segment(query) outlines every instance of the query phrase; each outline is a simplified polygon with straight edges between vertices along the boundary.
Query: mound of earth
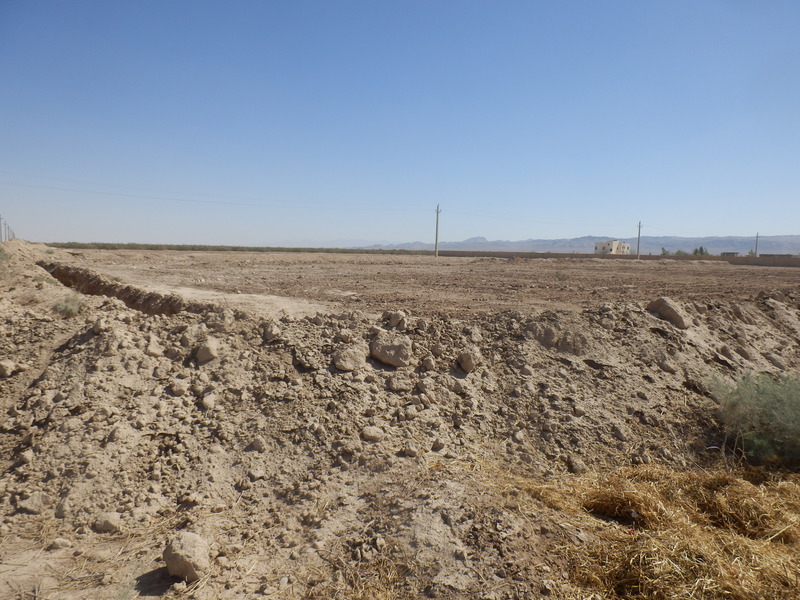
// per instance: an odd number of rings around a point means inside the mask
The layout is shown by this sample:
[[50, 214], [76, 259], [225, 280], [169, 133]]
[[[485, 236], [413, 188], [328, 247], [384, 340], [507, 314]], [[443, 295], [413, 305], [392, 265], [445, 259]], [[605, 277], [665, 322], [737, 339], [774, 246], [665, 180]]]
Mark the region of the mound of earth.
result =
[[723, 440], [708, 385], [750, 370], [777, 373], [797, 370], [800, 359], [800, 291], [795, 284], [733, 301], [722, 298], [689, 301], [658, 295], [643, 301], [604, 302], [579, 309], [412, 311], [403, 305], [382, 311], [385, 298], [374, 305], [270, 298], [194, 295], [124, 283], [65, 252], [17, 240], [1, 244], [0, 431], [0, 533], [3, 539], [0, 597], [97, 598], [164, 597], [223, 598], [587, 598], [596, 591], [576, 575], [567, 549], [594, 543], [603, 530], [621, 525], [602, 518], [577, 518], [540, 495], [522, 505], [518, 482], [560, 490], [634, 464], [680, 469], [720, 465]]

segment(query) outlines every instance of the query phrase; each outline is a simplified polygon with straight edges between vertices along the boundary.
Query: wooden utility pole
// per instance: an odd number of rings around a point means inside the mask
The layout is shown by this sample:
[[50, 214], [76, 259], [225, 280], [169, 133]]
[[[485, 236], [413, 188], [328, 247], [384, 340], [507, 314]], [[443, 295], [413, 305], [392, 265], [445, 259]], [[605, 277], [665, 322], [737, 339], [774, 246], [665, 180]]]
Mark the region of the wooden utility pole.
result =
[[436, 215], [435, 241], [435, 257], [439, 258], [438, 257], [438, 249], [439, 227], [439, 215], [441, 212], [440, 206], [438, 203], [435, 211]]
[[637, 247], [637, 260], [641, 259], [640, 258], [640, 247], [641, 229], [642, 225], [641, 221], [639, 221], [638, 226]]
[[759, 235], [758, 231], [756, 235], [755, 246], [755, 252], [754, 250], [755, 257], [758, 257], [758, 245], [759, 239]]

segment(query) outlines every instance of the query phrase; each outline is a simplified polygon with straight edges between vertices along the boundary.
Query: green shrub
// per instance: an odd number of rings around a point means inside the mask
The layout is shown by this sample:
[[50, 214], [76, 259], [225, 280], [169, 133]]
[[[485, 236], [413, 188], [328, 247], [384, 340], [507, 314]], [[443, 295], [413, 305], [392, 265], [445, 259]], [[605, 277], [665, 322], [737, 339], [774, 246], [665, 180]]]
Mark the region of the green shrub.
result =
[[53, 309], [60, 315], [65, 318], [70, 318], [75, 316], [83, 310], [84, 304], [79, 294], [73, 293], [64, 298], [53, 306]]
[[753, 463], [796, 467], [800, 466], [800, 375], [786, 375], [777, 377], [763, 374], [745, 374], [735, 385], [717, 384], [713, 386], [715, 397], [720, 401], [720, 415], [729, 441]]
[[0, 262], [7, 260], [9, 257], [8, 253], [2, 248], [0, 248]]

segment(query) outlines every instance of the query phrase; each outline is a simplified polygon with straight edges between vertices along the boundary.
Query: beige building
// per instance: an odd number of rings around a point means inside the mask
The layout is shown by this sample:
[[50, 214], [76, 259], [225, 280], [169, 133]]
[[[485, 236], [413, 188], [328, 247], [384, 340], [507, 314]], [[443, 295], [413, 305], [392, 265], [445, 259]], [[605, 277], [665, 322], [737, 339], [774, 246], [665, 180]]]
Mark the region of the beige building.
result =
[[599, 242], [595, 244], [595, 254], [608, 254], [629, 255], [631, 252], [630, 244], [621, 242], [618, 240], [612, 240], [605, 242]]

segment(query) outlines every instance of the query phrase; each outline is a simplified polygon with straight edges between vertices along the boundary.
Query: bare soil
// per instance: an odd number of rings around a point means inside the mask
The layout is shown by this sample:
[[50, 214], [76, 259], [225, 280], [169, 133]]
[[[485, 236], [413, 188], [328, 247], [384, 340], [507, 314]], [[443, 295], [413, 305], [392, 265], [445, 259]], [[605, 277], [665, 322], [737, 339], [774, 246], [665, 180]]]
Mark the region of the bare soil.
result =
[[[711, 469], [727, 466], [711, 387], [713, 380], [731, 381], [745, 371], [795, 372], [800, 364], [800, 271], [787, 268], [746, 267], [705, 261], [540, 260], [336, 254], [62, 251], [17, 240], [3, 244], [0, 267], [0, 427], [0, 598], [175, 598], [618, 598], [618, 592], [584, 575], [581, 557], [611, 532], [627, 532], [634, 517], [587, 514], [582, 490], [594, 490], [621, 468]], [[170, 576], [161, 555], [169, 539], [178, 531], [197, 532], [210, 544], [209, 565], [195, 583]], [[658, 312], [649, 303], [664, 296], [681, 319]], [[66, 297], [82, 308], [75, 316], [53, 308]]]

